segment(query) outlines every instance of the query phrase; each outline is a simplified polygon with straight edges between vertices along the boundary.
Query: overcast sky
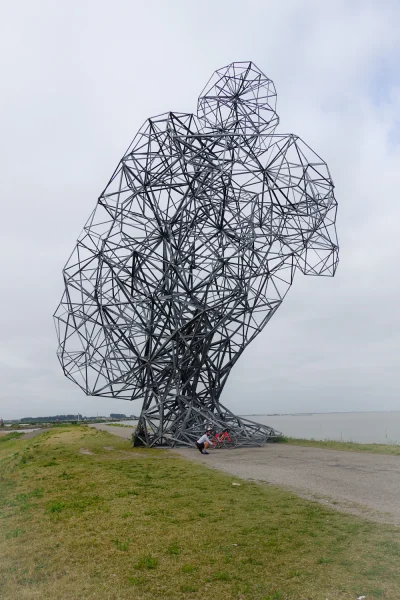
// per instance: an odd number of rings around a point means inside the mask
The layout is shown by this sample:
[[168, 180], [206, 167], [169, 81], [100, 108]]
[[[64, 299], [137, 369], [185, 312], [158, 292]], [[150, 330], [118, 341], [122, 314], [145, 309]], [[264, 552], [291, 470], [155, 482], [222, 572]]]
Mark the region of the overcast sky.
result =
[[79, 412], [83, 414], [138, 413], [140, 404], [88, 397], [63, 375], [56, 357], [56, 339], [52, 316], [64, 290], [61, 271], [88, 216], [129, 142], [146, 118], [169, 110], [195, 112], [197, 97], [214, 70], [231, 62], [251, 60], [275, 82], [278, 94], [279, 132], [299, 134], [329, 164], [339, 205], [338, 231], [341, 250], [339, 267], [335, 278], [315, 278], [298, 275], [281, 308], [257, 339], [248, 347], [233, 370], [223, 395], [224, 404], [236, 412], [286, 412], [400, 409], [399, 227], [400, 223], [400, 35], [400, 3], [387, 1], [257, 0], [167, 0], [92, 0], [18, 0], [3, 4], [0, 31], [1, 92], [0, 97], [1, 208], [0, 415], [5, 418]]

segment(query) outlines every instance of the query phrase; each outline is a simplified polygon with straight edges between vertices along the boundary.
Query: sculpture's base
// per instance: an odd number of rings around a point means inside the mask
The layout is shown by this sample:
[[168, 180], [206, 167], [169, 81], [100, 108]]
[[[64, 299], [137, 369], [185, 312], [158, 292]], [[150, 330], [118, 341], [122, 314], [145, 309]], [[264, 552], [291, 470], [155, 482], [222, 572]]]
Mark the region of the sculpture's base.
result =
[[135, 432], [132, 437], [134, 446], [160, 447], [193, 446], [198, 439], [204, 434], [208, 427], [215, 432], [229, 431], [229, 436], [232, 440], [231, 447], [262, 446], [268, 441], [273, 441], [280, 437], [281, 433], [268, 426], [245, 419], [235, 415], [220, 404], [217, 413], [204, 408], [200, 409], [193, 406], [188, 406], [184, 413], [167, 424], [160, 422], [159, 413], [142, 413]]

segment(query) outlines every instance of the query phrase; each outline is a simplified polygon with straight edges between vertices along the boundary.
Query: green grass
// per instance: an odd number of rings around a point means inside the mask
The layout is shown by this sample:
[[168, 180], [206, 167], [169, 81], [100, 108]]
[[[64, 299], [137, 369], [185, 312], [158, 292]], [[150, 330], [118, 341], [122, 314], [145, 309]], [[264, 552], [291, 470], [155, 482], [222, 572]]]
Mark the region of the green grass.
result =
[[322, 440], [294, 438], [283, 436], [277, 439], [276, 443], [285, 443], [297, 445], [330, 449], [357, 452], [366, 452], [380, 454], [395, 455], [400, 456], [400, 444], [379, 444], [375, 443], [367, 444], [363, 444], [352, 442], [343, 442], [326, 440]]
[[0, 443], [3, 443], [13, 439], [17, 439], [21, 437], [24, 434], [21, 432], [10, 432], [10, 433], [3, 435], [0, 436]]
[[[9, 600], [40, 599], [152, 600], [156, 598], [193, 599], [216, 596], [232, 600], [354, 600], [358, 597], [393, 599], [400, 598], [400, 530], [395, 528], [376, 524], [328, 509], [322, 505], [306, 501], [278, 488], [242, 481], [240, 487], [233, 487], [230, 476], [187, 461], [168, 451], [131, 448], [129, 442], [91, 428], [74, 426], [47, 431], [31, 440], [9, 439], [0, 446], [0, 597]], [[81, 447], [93, 454], [80, 454]]]
[[107, 426], [120, 427], [133, 428], [136, 426], [130, 425], [119, 423], [107, 423]]

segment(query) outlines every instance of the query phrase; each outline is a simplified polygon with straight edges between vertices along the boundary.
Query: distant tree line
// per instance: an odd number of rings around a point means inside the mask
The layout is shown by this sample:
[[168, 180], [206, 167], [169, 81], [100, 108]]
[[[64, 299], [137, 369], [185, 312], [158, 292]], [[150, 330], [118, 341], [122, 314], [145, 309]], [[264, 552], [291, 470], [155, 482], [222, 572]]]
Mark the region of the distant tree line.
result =
[[[81, 414], [69, 414], [67, 415], [61, 415], [38, 417], [25, 417], [18, 420], [22, 423], [48, 422], [67, 421], [85, 420], [89, 420], [106, 419], [106, 417], [102, 416], [83, 417]], [[118, 413], [111, 413], [109, 418], [114, 419], [125, 419], [129, 418], [126, 414]], [[132, 414], [130, 418], [135, 418]]]
[[82, 419], [82, 415], [81, 414], [75, 415], [60, 415], [40, 417], [27, 417], [21, 418], [21, 422], [42, 422], [63, 421], [73, 421], [79, 419], [77, 418]]

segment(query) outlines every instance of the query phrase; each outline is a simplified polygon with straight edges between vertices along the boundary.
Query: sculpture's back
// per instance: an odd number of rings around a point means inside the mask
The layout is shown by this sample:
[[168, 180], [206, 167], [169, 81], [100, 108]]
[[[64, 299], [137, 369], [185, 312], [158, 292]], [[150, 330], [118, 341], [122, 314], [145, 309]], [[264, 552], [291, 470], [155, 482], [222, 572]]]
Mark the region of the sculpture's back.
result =
[[65, 293], [56, 315], [60, 345], [58, 354], [65, 373], [89, 394], [144, 400], [135, 443], [154, 444], [191, 443], [207, 423], [220, 430], [228, 425], [237, 443], [262, 443], [275, 432], [269, 428], [237, 418], [218, 402], [230, 370], [246, 346], [262, 329], [276, 311], [291, 284], [297, 267], [307, 274], [334, 274], [337, 262], [337, 246], [334, 226], [336, 207], [332, 183], [325, 163], [295, 136], [273, 134], [279, 120], [275, 111], [276, 94], [273, 84], [251, 63], [234, 63], [215, 73], [199, 100], [198, 115], [171, 113], [147, 120], [122, 159], [89, 220], [64, 271]]

